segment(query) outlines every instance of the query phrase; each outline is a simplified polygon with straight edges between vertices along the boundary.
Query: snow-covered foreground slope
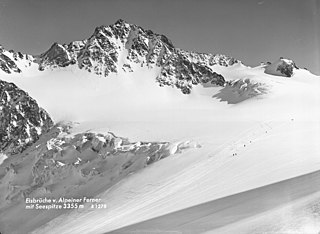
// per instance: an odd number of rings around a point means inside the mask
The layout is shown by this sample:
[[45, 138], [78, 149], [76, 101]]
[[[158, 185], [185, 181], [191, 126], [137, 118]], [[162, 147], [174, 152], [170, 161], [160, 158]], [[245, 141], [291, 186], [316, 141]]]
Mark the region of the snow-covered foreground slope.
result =
[[162, 233], [168, 232], [185, 233], [244, 233], [248, 234], [259, 233], [316, 233], [320, 230], [319, 203], [319, 180], [320, 172], [315, 172], [258, 188], [205, 203], [156, 218], [117, 230], [110, 233], [132, 233], [133, 231], [141, 233], [151, 232], [157, 230]]
[[72, 131], [76, 133], [88, 130], [99, 132], [111, 131], [134, 140], [164, 140], [174, 142], [193, 140], [200, 144], [202, 148], [192, 149], [162, 160], [130, 176], [100, 195], [103, 203], [107, 204], [107, 209], [77, 210], [57, 218], [35, 232], [38, 233], [103, 233], [199, 204], [315, 171], [320, 169], [319, 146], [317, 142], [320, 138], [319, 84], [319, 78], [304, 70], [297, 70], [292, 78], [266, 75], [263, 67], [250, 68], [240, 64], [229, 67], [213, 66], [213, 69], [223, 75], [230, 84], [224, 87], [196, 87], [190, 95], [182, 95], [180, 91], [167, 87], [159, 87], [153, 80], [158, 71], [142, 68], [126, 76], [120, 74], [107, 77], [92, 76], [76, 69], [65, 68], [30, 76], [18, 77], [6, 76], [1, 78], [13, 82], [30, 93], [52, 116], [54, 120], [72, 120], [78, 122]]
[[[320, 113], [319, 78], [304, 70], [297, 70], [291, 78], [276, 76], [265, 74], [263, 67], [250, 68], [238, 63], [229, 67], [214, 65], [212, 69], [225, 77], [229, 83], [225, 87], [195, 86], [190, 95], [183, 95], [180, 90], [168, 87], [161, 87], [154, 81], [160, 70], [135, 67], [135, 72], [112, 74], [107, 77], [96, 76], [72, 66], [64, 68], [11, 75], [1, 75], [0, 79], [13, 82], [36, 99], [40, 106], [46, 109], [55, 121], [69, 120], [77, 122], [70, 134], [75, 134], [87, 131], [104, 133], [110, 131], [134, 141], [166, 141], [176, 144], [191, 140], [198, 143], [202, 147], [187, 150], [158, 162], [131, 175], [98, 196], [107, 205], [106, 209], [88, 209], [72, 211], [53, 220], [45, 226], [38, 229], [34, 233], [103, 233], [185, 208], [318, 170], [320, 169], [319, 147], [318, 142], [320, 138]], [[23, 231], [23, 224], [19, 228]]]
[[[315, 132], [315, 126], [320, 126], [315, 122], [301, 122], [288, 120], [281, 122], [271, 122], [252, 125], [246, 122], [240, 123], [236, 126], [232, 126], [242, 133], [236, 135], [230, 134], [227, 138], [226, 133], [213, 133], [210, 138], [205, 139], [201, 142], [202, 148], [184, 153], [174, 157], [165, 159], [138, 173], [133, 175], [104, 193], [100, 195], [104, 203], [108, 204], [108, 209], [102, 210], [89, 210], [82, 212], [77, 211], [53, 221], [44, 229], [40, 229], [39, 233], [55, 233], [59, 232], [68, 233], [103, 233], [152, 218], [199, 204], [290, 178], [308, 173], [319, 169], [320, 164], [318, 138], [319, 140], [319, 131]], [[221, 137], [226, 141], [218, 147], [214, 143], [214, 139]], [[227, 129], [228, 122], [224, 125]]]

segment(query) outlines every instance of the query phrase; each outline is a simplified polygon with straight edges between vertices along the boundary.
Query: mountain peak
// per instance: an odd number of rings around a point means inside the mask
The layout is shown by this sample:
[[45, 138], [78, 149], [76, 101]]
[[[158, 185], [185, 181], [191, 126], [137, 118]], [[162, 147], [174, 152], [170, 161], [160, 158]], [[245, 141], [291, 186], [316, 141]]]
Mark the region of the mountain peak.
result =
[[121, 19], [119, 19], [115, 22], [115, 26], [116, 25], [128, 24], [126, 21], [120, 18]]
[[39, 56], [40, 57], [40, 61], [39, 70], [44, 70], [45, 67], [49, 65], [56, 65], [62, 67], [64, 67], [70, 64], [71, 62], [69, 54], [64, 46], [56, 42], [54, 43], [53, 43], [49, 50]]
[[161, 86], [170, 86], [180, 89], [184, 94], [189, 94], [193, 86], [205, 82], [210, 82], [211, 85], [224, 85], [225, 80], [222, 76], [211, 69], [213, 65], [229, 66], [240, 61], [224, 55], [216, 55], [185, 51], [174, 47], [173, 43], [164, 35], [158, 34], [150, 30], [146, 30], [141, 27], [134, 24], [130, 24], [122, 19], [118, 19], [115, 23], [108, 26], [103, 25], [95, 28], [94, 32], [87, 40], [72, 42], [68, 44], [60, 44], [56, 42], [45, 52], [38, 56], [36, 62], [39, 66], [40, 71], [50, 68], [66, 67], [70, 65], [76, 65], [78, 68], [83, 69], [101, 76], [107, 76], [112, 73], [127, 72], [133, 72], [141, 67], [145, 67], [151, 69], [157, 67], [161, 69], [156, 78], [156, 82]]

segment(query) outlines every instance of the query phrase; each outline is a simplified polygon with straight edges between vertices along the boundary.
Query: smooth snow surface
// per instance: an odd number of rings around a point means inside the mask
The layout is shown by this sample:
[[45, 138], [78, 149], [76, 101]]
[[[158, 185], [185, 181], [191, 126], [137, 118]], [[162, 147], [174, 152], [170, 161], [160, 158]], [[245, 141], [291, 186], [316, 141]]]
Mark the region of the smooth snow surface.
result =
[[223, 87], [196, 87], [190, 95], [183, 95], [179, 90], [168, 87], [159, 87], [154, 80], [159, 71], [141, 68], [132, 73], [122, 73], [108, 77], [100, 77], [69, 67], [52, 71], [37, 72], [29, 75], [12, 77], [4, 75], [1, 79], [14, 82], [33, 97], [51, 114], [55, 121], [75, 121], [72, 133], [82, 132], [88, 130], [100, 132], [110, 131], [133, 140], [165, 140], [174, 143], [193, 141], [199, 143], [202, 148], [195, 148], [162, 160], [126, 178], [99, 196], [108, 207], [107, 209], [94, 209], [76, 210], [57, 218], [33, 233], [103, 233], [159, 216], [241, 192], [309, 173], [320, 169], [320, 121], [320, 97], [319, 93], [320, 78], [304, 70], [297, 70], [291, 79], [265, 74], [262, 67], [252, 68], [239, 64], [227, 68], [218, 66], [212, 67], [215, 71], [222, 74], [227, 81], [248, 80], [252, 83], [258, 83], [266, 92], [244, 99], [241, 92]]
[[[220, 233], [241, 233], [245, 234], [262, 233], [316, 233], [320, 230], [319, 203], [319, 199], [320, 195], [319, 191], [320, 185], [318, 182], [320, 178], [320, 174], [318, 170], [317, 172], [308, 174], [237, 194], [205, 203], [140, 223], [117, 230], [111, 233], [131, 233], [134, 231], [142, 233], [151, 232], [154, 230], [161, 230], [161, 233], [169, 232], [184, 233]], [[309, 186], [311, 182], [314, 186]]]
[[0, 153], [0, 166], [2, 163], [7, 157], [5, 154]]

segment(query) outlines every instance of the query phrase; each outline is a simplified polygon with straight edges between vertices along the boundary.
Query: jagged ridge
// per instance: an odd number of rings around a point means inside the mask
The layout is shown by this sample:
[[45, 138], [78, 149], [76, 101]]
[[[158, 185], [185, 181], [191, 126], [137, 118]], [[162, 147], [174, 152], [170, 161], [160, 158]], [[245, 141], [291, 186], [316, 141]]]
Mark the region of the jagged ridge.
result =
[[[191, 92], [192, 86], [204, 83], [209, 82], [213, 85], [223, 85], [225, 81], [223, 77], [212, 70], [212, 66], [216, 65], [227, 66], [232, 65], [240, 61], [224, 55], [215, 55], [202, 53], [190, 52], [175, 48], [173, 44], [166, 36], [154, 33], [150, 30], [145, 30], [139, 26], [125, 22], [124, 20], [118, 20], [115, 24], [107, 26], [101, 26], [96, 28], [92, 36], [85, 40], [72, 42], [68, 44], [62, 44], [54, 43], [49, 50], [32, 60], [39, 65], [39, 70], [44, 70], [48, 68], [64, 67], [75, 64], [80, 68], [94, 73], [98, 75], [107, 76], [111, 73], [117, 73], [121, 71], [130, 72], [134, 71], [135, 64], [149, 68], [160, 67], [161, 73], [155, 78], [160, 86], [169, 86], [179, 88], [183, 93], [187, 94]], [[19, 72], [18, 67], [15, 72]]]
[[25, 54], [23, 54], [20, 52], [16, 52], [12, 50], [6, 51], [0, 44], [0, 70], [1, 70], [8, 74], [17, 73], [21, 73], [22, 71], [22, 65], [19, 65], [16, 63], [23, 62], [24, 66], [24, 68], [27, 67], [31, 66], [31, 65], [34, 61], [34, 60], [33, 56]]

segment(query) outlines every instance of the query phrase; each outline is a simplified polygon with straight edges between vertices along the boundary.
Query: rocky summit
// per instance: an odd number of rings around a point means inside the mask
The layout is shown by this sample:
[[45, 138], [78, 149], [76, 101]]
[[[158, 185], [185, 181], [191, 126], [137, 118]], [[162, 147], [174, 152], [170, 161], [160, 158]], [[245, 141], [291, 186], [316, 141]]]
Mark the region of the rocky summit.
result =
[[[49, 68], [66, 67], [71, 65], [75, 65], [81, 69], [103, 76], [107, 76], [112, 73], [127, 72], [134, 72], [137, 67], [160, 68], [160, 72], [156, 79], [160, 86], [169, 86], [178, 88], [185, 94], [189, 94], [193, 86], [204, 83], [221, 86], [225, 84], [225, 80], [223, 76], [215, 72], [212, 68], [213, 65], [230, 66], [240, 61], [225, 55], [190, 52], [174, 47], [173, 43], [165, 36], [155, 33], [150, 30], [146, 30], [134, 24], [129, 24], [123, 20], [119, 20], [112, 25], [97, 27], [92, 35], [87, 39], [79, 41], [74, 41], [68, 44], [63, 44], [55, 43], [45, 52], [37, 56], [26, 55], [19, 53], [16, 59], [27, 59], [30, 65], [30, 60], [38, 65], [38, 69], [42, 71]], [[12, 52], [12, 54], [2, 48], [0, 52], [0, 59], [1, 69], [7, 73], [16, 72], [22, 72], [18, 64], [12, 58], [16, 53]]]

